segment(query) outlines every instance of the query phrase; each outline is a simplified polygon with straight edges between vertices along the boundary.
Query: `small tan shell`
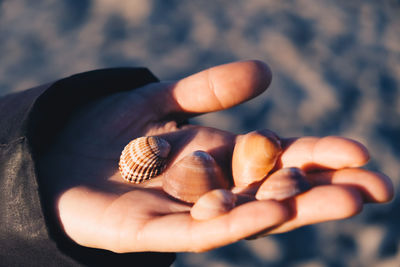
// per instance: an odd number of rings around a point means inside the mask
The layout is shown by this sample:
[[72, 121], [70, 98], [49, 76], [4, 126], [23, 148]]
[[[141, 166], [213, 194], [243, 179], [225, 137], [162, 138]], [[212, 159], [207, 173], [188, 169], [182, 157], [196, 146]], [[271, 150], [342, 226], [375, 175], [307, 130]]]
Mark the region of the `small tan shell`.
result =
[[297, 195], [310, 189], [310, 184], [305, 178], [305, 174], [300, 169], [292, 167], [293, 168], [284, 168], [277, 171], [270, 175], [264, 182], [260, 187], [256, 194], [256, 199], [260, 200], [265, 199], [274, 199], [280, 201]]
[[270, 170], [274, 167], [277, 160], [281, 152], [281, 148], [280, 141], [275, 134], [268, 130], [261, 130], [259, 131], [254, 131], [244, 135], [239, 136], [234, 148], [232, 159], [232, 172], [234, 183], [236, 187], [246, 187], [265, 178]]
[[199, 197], [211, 190], [221, 188], [229, 188], [229, 183], [225, 178], [221, 170], [216, 163], [212, 156], [205, 152], [199, 150], [187, 155], [171, 167], [163, 176], [163, 190], [170, 195], [185, 202], [192, 203], [196, 202]]
[[235, 203], [237, 199], [236, 195], [230, 191], [225, 189], [216, 189], [211, 191], [210, 191], [199, 198], [190, 211], [192, 217], [197, 220], [205, 220], [214, 218], [228, 212], [235, 207]]
[[166, 164], [166, 160], [171, 148], [167, 141], [161, 138], [153, 136], [146, 137], [140, 137], [133, 140], [127, 145], [125, 147], [120, 156], [119, 169], [124, 180], [134, 183], [140, 183], [159, 175], [164, 169]]

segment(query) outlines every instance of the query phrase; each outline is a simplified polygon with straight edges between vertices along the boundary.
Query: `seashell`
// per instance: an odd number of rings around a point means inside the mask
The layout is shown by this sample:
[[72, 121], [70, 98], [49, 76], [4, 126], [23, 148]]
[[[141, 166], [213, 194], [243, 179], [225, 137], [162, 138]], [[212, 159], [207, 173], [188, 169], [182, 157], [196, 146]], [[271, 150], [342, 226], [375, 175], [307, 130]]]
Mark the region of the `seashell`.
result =
[[268, 177], [260, 187], [256, 194], [256, 199], [260, 200], [265, 199], [274, 199], [280, 201], [297, 195], [310, 189], [310, 184], [305, 178], [305, 173], [299, 169], [293, 167], [291, 168], [283, 168], [275, 172]]
[[211, 191], [210, 191], [205, 194], [199, 198], [193, 206], [190, 211], [192, 218], [199, 220], [204, 220], [211, 219], [226, 213], [235, 207], [235, 203], [237, 199], [236, 195], [230, 191], [225, 189], [216, 189]]
[[163, 176], [163, 190], [170, 195], [177, 199], [190, 203], [196, 202], [199, 197], [211, 190], [221, 188], [229, 188], [229, 183], [225, 178], [221, 170], [211, 155], [203, 151], [199, 150], [191, 153], [183, 158], [171, 167]]
[[237, 141], [234, 148], [232, 159], [232, 173], [235, 186], [241, 188], [246, 187], [265, 178], [270, 170], [274, 167], [277, 160], [281, 152], [281, 148], [280, 141], [275, 134], [268, 130], [261, 130], [259, 131], [254, 131], [238, 137]]
[[119, 167], [120, 172], [124, 180], [133, 183], [140, 183], [159, 175], [165, 168], [166, 164], [166, 160], [171, 148], [168, 142], [161, 138], [153, 136], [146, 136], [144, 137], [140, 137], [133, 140], [127, 145], [125, 147], [120, 156]]

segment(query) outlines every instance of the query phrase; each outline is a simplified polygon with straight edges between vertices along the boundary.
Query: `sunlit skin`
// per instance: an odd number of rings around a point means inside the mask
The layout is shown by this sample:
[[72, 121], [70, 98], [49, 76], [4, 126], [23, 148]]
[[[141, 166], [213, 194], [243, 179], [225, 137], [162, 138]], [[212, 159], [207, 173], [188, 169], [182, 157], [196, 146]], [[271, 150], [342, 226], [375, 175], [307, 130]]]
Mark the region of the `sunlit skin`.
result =
[[229, 108], [257, 96], [267, 89], [271, 80], [271, 72], [264, 63], [257, 61], [244, 61], [214, 67], [178, 81], [155, 83], [127, 92], [118, 93], [90, 104], [75, 113], [52, 148], [40, 159], [39, 172], [46, 194], [55, 196], [54, 208], [59, 218], [60, 226], [72, 240], [84, 246], [106, 249], [116, 252], [167, 251], [181, 252], [192, 251], [201, 252], [232, 243], [245, 238], [253, 238], [274, 233], [286, 232], [305, 225], [351, 217], [361, 211], [365, 203], [383, 203], [391, 200], [393, 196], [393, 187], [390, 180], [385, 175], [360, 169], [369, 159], [368, 151], [359, 143], [342, 137], [306, 137], [286, 139], [282, 137], [283, 150], [276, 168], [296, 166], [306, 171], [308, 179], [313, 186], [310, 190], [296, 197], [280, 202], [269, 200], [245, 202], [224, 215], [209, 220], [197, 221], [190, 216], [190, 205], [172, 199], [160, 189], [160, 179], [155, 179], [143, 185], [135, 185], [124, 182], [118, 172], [119, 155], [125, 144], [134, 138], [145, 135], [160, 135], [172, 145], [169, 166], [190, 152], [201, 149], [210, 153], [224, 170], [226, 176], [230, 178], [231, 158], [236, 134], [212, 128], [191, 125], [181, 126], [184, 121], [195, 115]]

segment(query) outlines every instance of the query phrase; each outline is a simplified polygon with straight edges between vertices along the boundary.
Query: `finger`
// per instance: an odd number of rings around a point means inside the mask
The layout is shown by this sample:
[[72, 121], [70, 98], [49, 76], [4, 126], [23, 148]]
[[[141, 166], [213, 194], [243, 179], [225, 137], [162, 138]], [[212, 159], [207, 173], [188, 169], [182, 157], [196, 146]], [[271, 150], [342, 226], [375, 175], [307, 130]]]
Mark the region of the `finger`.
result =
[[338, 169], [348, 167], [356, 167], [364, 165], [369, 159], [369, 154], [367, 149], [363, 145], [356, 141], [341, 137], [330, 136], [322, 138], [309, 137], [286, 139], [282, 140], [282, 144], [284, 151], [281, 156], [280, 163], [281, 167], [298, 167], [306, 170], [320, 168]]
[[349, 185], [358, 188], [366, 202], [374, 202], [381, 203], [390, 201], [394, 195], [394, 190], [393, 185], [390, 179], [386, 175], [361, 169], [352, 168], [335, 171], [330, 171], [311, 173], [307, 174], [307, 179], [314, 185], [338, 184]]
[[292, 219], [269, 232], [269, 234], [287, 232], [302, 226], [351, 217], [361, 212], [363, 205], [363, 200], [358, 190], [352, 186], [338, 185], [323, 185], [321, 186], [315, 187], [291, 200], [293, 209], [295, 214]]
[[267, 65], [260, 61], [242, 61], [213, 67], [192, 75], [168, 86], [154, 101], [164, 107], [163, 111], [164, 115], [172, 113], [189, 114], [195, 115], [201, 113], [216, 111], [229, 108], [255, 97], [265, 91], [271, 82], [271, 73]]
[[199, 252], [208, 250], [235, 242], [264, 230], [280, 224], [289, 218], [289, 213], [283, 204], [273, 201], [254, 201], [242, 205], [223, 215], [207, 221], [197, 221], [192, 219], [189, 214], [185, 213], [164, 216], [150, 222], [140, 231], [140, 241], [141, 249], [155, 251], [186, 251]]

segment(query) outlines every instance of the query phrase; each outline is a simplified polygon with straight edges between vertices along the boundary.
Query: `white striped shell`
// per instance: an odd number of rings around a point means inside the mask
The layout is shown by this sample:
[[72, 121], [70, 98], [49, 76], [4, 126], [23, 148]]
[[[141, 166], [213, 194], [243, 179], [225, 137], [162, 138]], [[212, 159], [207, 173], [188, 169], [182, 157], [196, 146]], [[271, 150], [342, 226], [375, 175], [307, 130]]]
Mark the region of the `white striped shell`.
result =
[[119, 168], [122, 178], [126, 181], [134, 183], [140, 183], [159, 175], [164, 169], [166, 165], [166, 160], [171, 148], [168, 142], [161, 138], [153, 136], [148, 136], [144, 137], [140, 137], [133, 140], [127, 145], [125, 147], [121, 154], [119, 164]]

